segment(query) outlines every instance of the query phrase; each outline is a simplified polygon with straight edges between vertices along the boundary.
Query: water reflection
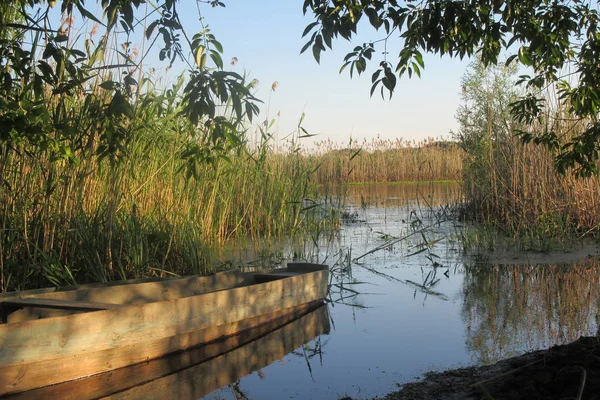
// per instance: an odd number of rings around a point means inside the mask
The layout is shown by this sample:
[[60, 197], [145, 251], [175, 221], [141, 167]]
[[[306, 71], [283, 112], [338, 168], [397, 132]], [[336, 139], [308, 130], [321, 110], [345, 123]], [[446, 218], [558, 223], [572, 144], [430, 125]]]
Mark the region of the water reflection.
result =
[[[328, 336], [325, 358], [319, 340], [312, 341], [309, 346], [295, 347], [279, 361], [243, 378], [230, 377], [234, 383], [224, 382], [228, 387], [205, 396], [210, 399], [337, 399], [347, 396], [364, 399], [384, 395], [403, 383], [414, 380], [424, 372], [489, 362], [520, 353], [574, 340], [597, 331], [597, 304], [600, 298], [599, 259], [591, 259], [572, 266], [558, 265], [474, 265], [464, 259], [461, 228], [443, 206], [460, 201], [459, 184], [353, 185], [344, 191], [323, 187], [324, 198], [344, 195], [359, 218], [345, 220], [334, 236], [310, 236], [290, 238], [277, 242], [235, 243], [236, 252], [223, 255], [224, 260], [236, 259], [252, 265], [264, 265], [297, 258], [329, 264], [331, 268], [330, 309], [333, 330]], [[198, 371], [193, 381], [213, 379], [213, 388], [218, 386], [216, 369]], [[556, 264], [548, 256], [541, 262]], [[506, 260], [514, 264], [513, 253]]]
[[[323, 306], [292, 321], [279, 320], [251, 330], [247, 334], [233, 336], [217, 342], [159, 359], [82, 379], [6, 397], [8, 399], [48, 399], [73, 400], [94, 399], [108, 396], [112, 399], [196, 399], [226, 385], [231, 385], [232, 390], [242, 390], [239, 386], [239, 380], [245, 376], [261, 369], [293, 351], [302, 351], [310, 372], [312, 358], [321, 355], [321, 345], [320, 336], [330, 332], [329, 315], [327, 306]], [[317, 338], [309, 347], [302, 346]]]
[[466, 326], [466, 346], [477, 362], [488, 363], [522, 353], [525, 350], [549, 346], [574, 340], [597, 330], [598, 318], [598, 302], [600, 298], [600, 276], [598, 272], [600, 264], [597, 258], [591, 258], [572, 265], [489, 265], [467, 266], [464, 275], [462, 318]]
[[421, 204], [423, 207], [455, 204], [461, 200], [461, 190], [460, 183], [456, 182], [421, 182], [419, 183], [385, 184], [361, 185], [352, 185], [347, 187], [345, 193], [355, 206], [380, 207], [403, 207], [407, 205], [417, 205]]

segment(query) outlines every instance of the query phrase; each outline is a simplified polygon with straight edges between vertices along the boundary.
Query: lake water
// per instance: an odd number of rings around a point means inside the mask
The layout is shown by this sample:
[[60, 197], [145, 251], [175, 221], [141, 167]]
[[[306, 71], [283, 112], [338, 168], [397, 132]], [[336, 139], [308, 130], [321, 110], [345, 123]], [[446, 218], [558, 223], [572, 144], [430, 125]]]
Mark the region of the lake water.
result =
[[[418, 379], [426, 371], [485, 364], [522, 353], [572, 341], [583, 335], [598, 333], [600, 288], [598, 248], [572, 249], [555, 254], [464, 251], [465, 238], [472, 242], [473, 228], [457, 222], [453, 213], [460, 200], [460, 190], [457, 184], [351, 186], [343, 196], [348, 200], [342, 223], [332, 235], [328, 229], [315, 229], [309, 237], [244, 247], [240, 242], [224, 257], [257, 265], [294, 258], [329, 264], [331, 277], [330, 294], [326, 305], [282, 327], [264, 326], [217, 343], [97, 376], [52, 387], [46, 393], [58, 393], [57, 398], [82, 398], [70, 386], [93, 398], [90, 388], [105, 389], [113, 382], [126, 382], [133, 387], [115, 393], [111, 398], [178, 399], [313, 399], [370, 398], [398, 390], [398, 385]], [[334, 210], [340, 194], [323, 188], [323, 206], [313, 207], [308, 200], [305, 213], [312, 213], [311, 223], [318, 223]]]
[[312, 261], [329, 263], [335, 271], [328, 307], [330, 319], [329, 333], [320, 335], [291, 352], [227, 386], [207, 394], [204, 399], [338, 399], [342, 397], [367, 398], [397, 390], [399, 384], [419, 378], [426, 371], [493, 362], [504, 358], [597, 333], [599, 292], [598, 257], [589, 258], [573, 265], [562, 264], [536, 265], [511, 264], [495, 265], [484, 262], [485, 258], [465, 256], [460, 238], [465, 227], [458, 226], [444, 205], [460, 201], [460, 190], [457, 184], [414, 185], [371, 185], [349, 187], [347, 195], [350, 206], [338, 234], [333, 238], [319, 238], [319, 248], [304, 252], [312, 255]]

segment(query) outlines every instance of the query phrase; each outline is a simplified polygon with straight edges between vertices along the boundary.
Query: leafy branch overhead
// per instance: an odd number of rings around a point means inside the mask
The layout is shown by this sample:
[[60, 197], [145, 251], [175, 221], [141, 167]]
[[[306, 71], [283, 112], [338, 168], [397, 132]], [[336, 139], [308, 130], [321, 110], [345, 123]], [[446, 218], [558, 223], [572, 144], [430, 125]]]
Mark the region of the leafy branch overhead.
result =
[[[420, 75], [425, 66], [423, 54], [428, 53], [460, 58], [478, 56], [485, 65], [498, 65], [502, 55], [507, 65], [517, 61], [531, 73], [522, 75], [519, 84], [526, 88], [526, 94], [511, 105], [513, 118], [526, 126], [516, 133], [526, 142], [530, 141], [545, 144], [557, 152], [556, 166], [561, 173], [572, 167], [580, 177], [596, 173], [600, 147], [600, 62], [600, 34], [598, 30], [599, 18], [597, 5], [581, 0], [425, 0], [421, 1], [371, 0], [304, 0], [303, 10], [306, 15], [310, 10], [315, 20], [305, 28], [303, 36], [309, 38], [301, 52], [311, 49], [318, 63], [322, 52], [332, 48], [332, 42], [340, 37], [350, 41], [355, 37], [361, 19], [386, 35], [382, 39], [357, 46], [345, 58], [340, 72], [349, 67], [350, 76], [365, 72], [369, 61], [377, 61], [379, 66], [372, 76], [371, 96], [379, 87], [382, 96], [386, 93], [392, 94], [397, 84], [396, 77]], [[550, 127], [542, 136], [535, 136], [527, 126], [548, 117], [550, 105], [543, 94], [551, 85], [555, 86], [560, 101], [583, 127], [582, 132], [562, 139]], [[383, 45], [380, 60], [373, 60], [377, 45]], [[391, 49], [391, 37], [398, 48]]]
[[[52, 150], [54, 157], [75, 161], [74, 152], [89, 147], [89, 143], [99, 140], [95, 155], [116, 160], [123, 154], [134, 129], [134, 117], [149, 94], [141, 86], [151, 78], [140, 68], [154, 48], [158, 53], [158, 58], [170, 67], [177, 61], [188, 66], [187, 83], [178, 99], [178, 114], [200, 134], [206, 150], [238, 145], [244, 120], [252, 120], [258, 113], [259, 100], [252, 95], [250, 86], [240, 74], [226, 71], [223, 61], [223, 47], [199, 16], [200, 33], [188, 35], [180, 20], [177, 0], [150, 2], [139, 0], [99, 0], [87, 3], [82, 0], [21, 0], [0, 5], [0, 144], [15, 149], [24, 146], [32, 146], [42, 151]], [[64, 105], [72, 100], [84, 105], [77, 119]], [[85, 33], [73, 27], [73, 20], [90, 22]], [[193, 7], [206, 3], [213, 7], [225, 7], [223, 2], [210, 0], [196, 2]], [[131, 42], [134, 38], [146, 41], [139, 55]], [[52, 18], [58, 15], [54, 10], [61, 10], [61, 22], [53, 22]], [[231, 110], [233, 118], [224, 118], [222, 110]], [[91, 32], [100, 31], [99, 40], [88, 32], [93, 24]], [[98, 7], [102, 8], [100, 13], [92, 12]], [[117, 40], [120, 45], [109, 48]]]

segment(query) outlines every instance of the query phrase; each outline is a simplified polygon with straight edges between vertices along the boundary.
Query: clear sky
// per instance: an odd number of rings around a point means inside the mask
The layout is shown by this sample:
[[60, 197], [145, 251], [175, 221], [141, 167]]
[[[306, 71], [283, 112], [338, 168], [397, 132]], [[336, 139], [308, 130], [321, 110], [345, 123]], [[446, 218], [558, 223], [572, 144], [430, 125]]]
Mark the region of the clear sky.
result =
[[[234, 70], [239, 73], [246, 73], [260, 82], [256, 96], [265, 102], [261, 107], [262, 119], [278, 118], [272, 130], [276, 137], [283, 138], [296, 129], [299, 118], [305, 113], [303, 127], [315, 137], [302, 141], [303, 147], [311, 147], [314, 142], [328, 139], [341, 144], [347, 144], [350, 138], [360, 141], [373, 138], [414, 140], [418, 141], [430, 137], [449, 137], [449, 132], [458, 128], [454, 116], [460, 101], [460, 81], [469, 61], [429, 55], [424, 56], [425, 66], [421, 79], [404, 77], [398, 83], [392, 100], [383, 100], [378, 92], [370, 98], [371, 76], [381, 59], [382, 46], [377, 47], [374, 59], [366, 73], [350, 79], [347, 68], [340, 76], [339, 71], [345, 55], [357, 45], [384, 37], [384, 32], [375, 32], [366, 21], [359, 27], [359, 33], [351, 43], [341, 38], [333, 44], [334, 49], [322, 53], [320, 66], [314, 59], [310, 49], [300, 56], [300, 51], [307, 39], [301, 37], [305, 27], [313, 21], [312, 15], [302, 16], [303, 0], [222, 0], [227, 6], [214, 8], [202, 1], [199, 6], [205, 22], [224, 47], [224, 61], [227, 65], [234, 56], [239, 60]], [[185, 30], [191, 36], [201, 30], [196, 0], [179, 0], [178, 8]], [[144, 67], [154, 66], [164, 73], [167, 62], [159, 62], [156, 47]], [[186, 69], [184, 63], [176, 63], [166, 79], [173, 79]], [[387, 48], [394, 65], [399, 49], [392, 40]], [[100, 13], [99, 4], [88, 3], [88, 9], [92, 12]], [[274, 81], [278, 82], [277, 90], [271, 94], [271, 87]], [[59, 21], [59, 6], [53, 12]], [[135, 37], [141, 38], [139, 27]]]
[[[303, 126], [308, 132], [319, 135], [304, 142], [309, 148], [312, 141], [329, 139], [346, 144], [350, 137], [358, 140], [376, 138], [401, 138], [418, 141], [428, 137], [448, 136], [450, 130], [456, 130], [455, 112], [459, 104], [460, 80], [469, 62], [431, 56], [425, 58], [425, 69], [421, 79], [404, 77], [399, 82], [392, 100], [383, 100], [379, 94], [369, 95], [372, 74], [378, 64], [382, 48], [377, 48], [375, 61], [362, 77], [350, 79], [347, 70], [339, 74], [344, 57], [355, 45], [383, 37], [383, 32], [375, 32], [365, 22], [353, 44], [341, 39], [334, 43], [334, 50], [322, 53], [320, 65], [314, 60], [310, 49], [300, 56], [300, 51], [307, 39], [300, 38], [304, 29], [312, 20], [312, 15], [302, 16], [302, 0], [223, 0], [227, 8], [214, 8], [202, 3], [201, 11], [212, 32], [224, 47], [224, 62], [236, 56], [240, 61], [234, 69], [238, 72], [247, 72], [259, 81], [257, 96], [265, 102], [261, 109], [265, 114], [272, 83], [278, 81], [277, 90], [272, 94], [269, 106], [269, 119], [280, 113], [277, 133], [280, 138], [294, 130], [303, 111], [307, 114]], [[196, 2], [192, 0], [181, 0], [179, 7], [180, 16], [186, 29], [192, 34], [200, 30]], [[400, 50], [387, 47], [392, 57]]]

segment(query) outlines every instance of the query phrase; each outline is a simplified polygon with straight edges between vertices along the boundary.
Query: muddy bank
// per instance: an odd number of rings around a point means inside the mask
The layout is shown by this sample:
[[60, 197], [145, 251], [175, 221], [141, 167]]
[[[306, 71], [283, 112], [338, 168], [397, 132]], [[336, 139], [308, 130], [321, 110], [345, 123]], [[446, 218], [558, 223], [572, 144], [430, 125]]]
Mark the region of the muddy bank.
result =
[[589, 400], [600, 399], [600, 340], [595, 337], [583, 337], [572, 343], [530, 353], [505, 360], [489, 366], [464, 368], [437, 373], [428, 373], [422, 381], [406, 384], [399, 391], [376, 399], [395, 400], [475, 400], [486, 399], [503, 400], [526, 399], [552, 400], [567, 399], [580, 399]]

